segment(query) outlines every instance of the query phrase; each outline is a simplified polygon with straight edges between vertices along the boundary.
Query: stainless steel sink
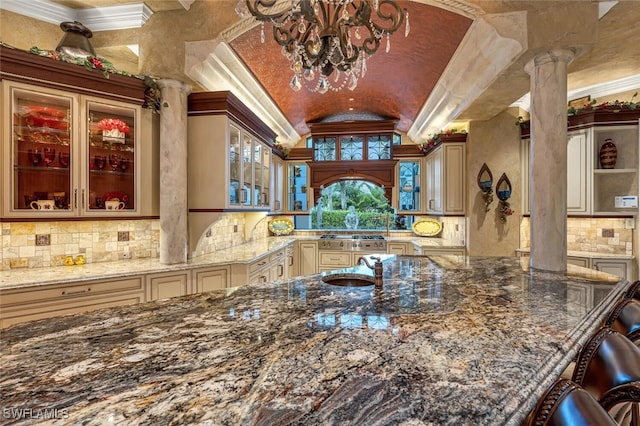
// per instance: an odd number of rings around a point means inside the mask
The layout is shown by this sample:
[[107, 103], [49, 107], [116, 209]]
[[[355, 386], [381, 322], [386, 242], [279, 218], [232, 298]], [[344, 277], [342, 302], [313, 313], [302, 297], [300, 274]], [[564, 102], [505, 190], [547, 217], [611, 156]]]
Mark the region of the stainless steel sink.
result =
[[328, 284], [339, 286], [356, 287], [369, 286], [374, 285], [375, 281], [374, 277], [370, 276], [355, 274], [333, 274], [331, 275], [327, 275], [322, 277], [322, 281]]

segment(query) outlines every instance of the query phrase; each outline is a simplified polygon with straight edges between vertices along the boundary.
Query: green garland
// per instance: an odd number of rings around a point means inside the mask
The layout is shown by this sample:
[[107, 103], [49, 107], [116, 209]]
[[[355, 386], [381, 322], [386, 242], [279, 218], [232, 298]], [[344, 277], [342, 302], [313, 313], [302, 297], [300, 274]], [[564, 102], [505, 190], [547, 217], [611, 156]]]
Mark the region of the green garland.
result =
[[[128, 72], [119, 70], [108, 60], [104, 58], [96, 56], [88, 56], [84, 58], [78, 57], [79, 58], [72, 57], [64, 53], [53, 50], [45, 50], [34, 46], [29, 51], [30, 53], [68, 63], [85, 66], [83, 67], [90, 71], [97, 71], [102, 73], [104, 77], [108, 79], [111, 74], [115, 74], [142, 79], [145, 83], [147, 87], [145, 91], [145, 107], [150, 109], [156, 113], [160, 111], [161, 105], [161, 91], [155, 79], [149, 76], [141, 75], [135, 75]], [[12, 47], [2, 43], [2, 45], [11, 48]], [[168, 106], [165, 101], [164, 106]]]

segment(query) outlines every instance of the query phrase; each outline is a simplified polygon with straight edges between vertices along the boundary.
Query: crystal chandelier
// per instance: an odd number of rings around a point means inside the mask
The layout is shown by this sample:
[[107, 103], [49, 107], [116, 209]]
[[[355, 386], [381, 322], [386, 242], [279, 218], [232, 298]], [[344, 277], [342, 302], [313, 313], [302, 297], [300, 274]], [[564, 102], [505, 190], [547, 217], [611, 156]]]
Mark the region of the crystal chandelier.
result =
[[295, 91], [299, 91], [303, 84], [312, 92], [325, 93], [329, 90], [338, 91], [346, 87], [352, 91], [357, 87], [358, 79], [365, 76], [367, 69], [367, 58], [375, 53], [386, 34], [386, 52], [390, 51], [390, 35], [400, 28], [404, 19], [406, 37], [410, 31], [408, 11], [402, 9], [392, 0], [239, 0], [236, 11], [242, 18], [252, 16], [262, 23], [261, 34], [261, 42], [265, 43], [264, 22], [270, 22], [273, 26], [273, 35], [275, 40], [282, 48], [282, 52], [291, 64], [291, 68], [294, 74], [289, 86]]

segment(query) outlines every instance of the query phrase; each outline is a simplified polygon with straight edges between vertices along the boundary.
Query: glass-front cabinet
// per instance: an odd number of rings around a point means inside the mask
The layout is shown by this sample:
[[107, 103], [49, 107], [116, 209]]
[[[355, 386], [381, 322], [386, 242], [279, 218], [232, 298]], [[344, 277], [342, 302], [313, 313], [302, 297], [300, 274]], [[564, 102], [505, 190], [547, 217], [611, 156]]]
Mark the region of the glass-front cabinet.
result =
[[270, 188], [270, 149], [247, 131], [233, 122], [229, 122], [229, 147], [228, 151], [229, 169], [228, 183], [229, 187], [228, 198], [228, 207], [264, 207], [269, 205]]
[[27, 217], [104, 216], [136, 213], [138, 209], [136, 203], [138, 187], [136, 150], [138, 146], [140, 107], [123, 103], [37, 87], [15, 82], [3, 81], [4, 159], [3, 188], [4, 192], [3, 215], [11, 217]]
[[287, 162], [287, 211], [293, 213], [305, 213], [309, 211], [311, 207], [310, 198], [309, 177], [309, 169], [307, 164], [303, 162]]
[[397, 189], [398, 211], [406, 213], [421, 212], [421, 159], [411, 159], [409, 160], [401, 160], [398, 162], [397, 181]]

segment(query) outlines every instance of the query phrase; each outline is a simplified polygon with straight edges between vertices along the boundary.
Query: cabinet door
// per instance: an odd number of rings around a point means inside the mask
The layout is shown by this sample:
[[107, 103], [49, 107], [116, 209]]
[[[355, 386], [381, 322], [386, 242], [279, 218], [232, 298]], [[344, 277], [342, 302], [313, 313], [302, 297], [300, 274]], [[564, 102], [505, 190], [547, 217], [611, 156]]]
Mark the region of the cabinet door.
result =
[[406, 243], [391, 243], [391, 242], [387, 244], [387, 252], [390, 254], [403, 255], [408, 254], [407, 245]]
[[442, 151], [442, 147], [439, 147], [428, 155], [426, 160], [427, 182], [427, 204], [426, 208], [428, 213], [437, 214], [442, 213]]
[[186, 295], [189, 293], [190, 281], [190, 271], [183, 271], [183, 272], [168, 274], [152, 274], [147, 276], [147, 300], [157, 300]]
[[465, 144], [444, 144], [444, 158], [441, 173], [442, 179], [440, 182], [442, 187], [441, 204], [437, 209], [445, 214], [465, 214], [465, 199], [466, 195], [465, 190], [465, 177], [466, 173], [465, 168]]
[[309, 275], [314, 274], [318, 272], [317, 259], [317, 242], [298, 242], [298, 254], [297, 258], [298, 266], [298, 270], [297, 275]]
[[398, 203], [398, 211], [405, 213], [419, 212], [421, 209], [421, 167], [422, 161], [419, 159], [411, 160], [400, 160], [398, 164], [398, 179], [397, 183]]
[[241, 204], [242, 194], [243, 192], [241, 176], [242, 168], [242, 151], [240, 141], [240, 128], [230, 123], [229, 128], [229, 144], [228, 148], [229, 172], [229, 206], [237, 206]]
[[270, 148], [257, 142], [260, 146], [261, 150], [261, 188], [259, 199], [259, 206], [270, 206], [271, 200], [271, 153]]
[[593, 259], [593, 269], [627, 279], [629, 279], [629, 275], [628, 271], [630, 268], [630, 261], [620, 260], [598, 259]]
[[4, 215], [9, 216], [72, 216], [78, 212], [74, 197], [77, 186], [79, 138], [78, 97], [54, 90], [47, 90], [17, 83], [10, 83], [6, 79], [3, 83], [3, 154], [4, 160], [3, 171]]
[[307, 163], [287, 162], [287, 212], [300, 213], [308, 212], [310, 208], [308, 183], [309, 175]]
[[138, 211], [137, 199], [138, 191], [138, 157], [136, 153], [138, 136], [139, 108], [120, 103], [103, 101], [96, 99], [87, 99], [83, 111], [86, 115], [87, 128], [83, 133], [88, 136], [80, 160], [84, 184], [80, 189], [80, 203], [84, 214], [96, 215], [132, 213]]
[[193, 270], [194, 292], [197, 293], [223, 289], [227, 288], [229, 284], [229, 272], [228, 268], [221, 268], [218, 267], [214, 268], [206, 268]]
[[589, 150], [587, 144], [586, 131], [583, 130], [570, 134], [568, 139], [567, 148], [567, 212], [575, 214], [585, 214], [589, 212], [589, 191], [587, 166], [588, 162], [587, 154]]
[[272, 155], [271, 180], [272, 180], [271, 187], [271, 211], [275, 213], [281, 213], [283, 210], [283, 204], [282, 202], [284, 194], [283, 186], [284, 178], [284, 161], [275, 155]]

